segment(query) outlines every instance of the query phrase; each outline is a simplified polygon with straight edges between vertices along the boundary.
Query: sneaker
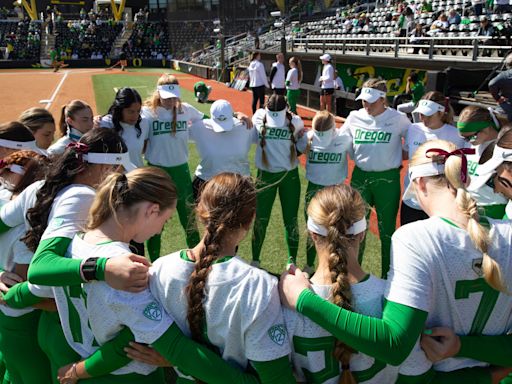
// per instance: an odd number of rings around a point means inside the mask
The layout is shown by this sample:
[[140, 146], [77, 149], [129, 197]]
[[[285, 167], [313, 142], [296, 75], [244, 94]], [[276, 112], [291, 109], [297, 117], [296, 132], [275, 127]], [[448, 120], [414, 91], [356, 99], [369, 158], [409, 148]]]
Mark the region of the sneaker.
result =
[[303, 273], [307, 275], [308, 279], [309, 278], [313, 275], [315, 271], [314, 268], [308, 265], [306, 265], [303, 269]]
[[260, 261], [256, 260], [252, 260], [250, 263], [251, 266], [258, 268], [260, 268]]

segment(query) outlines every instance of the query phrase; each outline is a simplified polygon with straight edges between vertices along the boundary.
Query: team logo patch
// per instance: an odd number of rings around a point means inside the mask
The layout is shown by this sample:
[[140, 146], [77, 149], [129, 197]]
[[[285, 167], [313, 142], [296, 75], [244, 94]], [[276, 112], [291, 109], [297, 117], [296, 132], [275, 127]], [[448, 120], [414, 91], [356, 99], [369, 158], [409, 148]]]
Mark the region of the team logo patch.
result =
[[481, 258], [477, 258], [479, 259], [474, 259], [472, 262], [472, 268], [475, 273], [479, 276], [483, 276], [482, 265], [483, 259]]
[[272, 112], [271, 115], [273, 117], [278, 117], [279, 115], [280, 114], [276, 112]]
[[144, 316], [149, 319], [155, 321], [161, 321], [162, 319], [162, 311], [160, 306], [157, 302], [153, 302], [146, 306], [146, 307], [143, 312]]
[[222, 122], [227, 120], [228, 119], [225, 115], [221, 115], [217, 117], [216, 116], [216, 120], [220, 121]]
[[268, 334], [272, 341], [281, 346], [284, 344], [286, 336], [286, 329], [284, 325], [282, 324], [272, 326], [268, 331]]

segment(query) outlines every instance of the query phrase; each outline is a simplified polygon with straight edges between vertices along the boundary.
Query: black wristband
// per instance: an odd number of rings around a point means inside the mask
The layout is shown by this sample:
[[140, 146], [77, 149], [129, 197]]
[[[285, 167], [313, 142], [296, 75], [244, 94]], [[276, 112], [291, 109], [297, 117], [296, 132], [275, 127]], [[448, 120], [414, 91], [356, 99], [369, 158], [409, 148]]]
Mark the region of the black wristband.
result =
[[97, 280], [96, 273], [96, 269], [97, 265], [98, 257], [92, 257], [85, 260], [85, 261], [81, 266], [81, 272], [84, 279], [89, 282], [90, 281]]

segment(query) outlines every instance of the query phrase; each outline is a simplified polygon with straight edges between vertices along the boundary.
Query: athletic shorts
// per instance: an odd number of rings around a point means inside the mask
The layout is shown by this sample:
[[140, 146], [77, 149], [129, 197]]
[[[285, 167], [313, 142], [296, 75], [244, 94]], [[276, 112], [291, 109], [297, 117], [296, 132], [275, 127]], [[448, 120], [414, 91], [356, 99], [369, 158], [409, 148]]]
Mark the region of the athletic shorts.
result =
[[319, 94], [324, 95], [330, 95], [334, 94], [334, 88], [329, 88], [325, 89], [321, 89], [321, 93]]

